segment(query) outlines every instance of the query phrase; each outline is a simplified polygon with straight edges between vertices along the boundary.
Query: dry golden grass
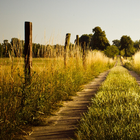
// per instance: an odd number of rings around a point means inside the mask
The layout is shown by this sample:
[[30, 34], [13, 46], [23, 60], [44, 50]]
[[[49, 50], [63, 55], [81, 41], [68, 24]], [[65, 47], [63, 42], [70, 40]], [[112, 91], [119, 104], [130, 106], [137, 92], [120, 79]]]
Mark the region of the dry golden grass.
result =
[[[76, 94], [76, 92], [80, 90], [82, 85], [86, 83], [91, 80], [100, 73], [110, 68], [114, 65], [114, 61], [108, 58], [102, 53], [98, 51], [87, 51], [86, 56], [86, 67], [83, 67], [82, 55], [80, 47], [75, 49], [73, 47], [72, 51], [68, 50], [67, 59], [67, 66], [68, 67], [64, 68], [64, 62], [63, 55], [59, 57], [51, 58], [33, 58], [32, 75], [31, 85], [27, 86], [25, 85], [24, 76], [24, 58], [0, 58], [0, 66], [1, 70], [0, 75], [0, 117], [1, 115], [0, 122], [0, 128], [1, 134], [0, 139], [4, 139], [6, 137], [11, 139], [14, 135], [16, 131], [20, 131], [21, 125], [32, 124], [37, 123], [38, 125], [41, 116], [40, 111], [46, 115], [51, 115], [51, 112], [56, 109], [59, 103], [63, 100], [69, 100], [71, 96]], [[24, 93], [25, 99], [24, 106], [21, 106], [22, 99]]]

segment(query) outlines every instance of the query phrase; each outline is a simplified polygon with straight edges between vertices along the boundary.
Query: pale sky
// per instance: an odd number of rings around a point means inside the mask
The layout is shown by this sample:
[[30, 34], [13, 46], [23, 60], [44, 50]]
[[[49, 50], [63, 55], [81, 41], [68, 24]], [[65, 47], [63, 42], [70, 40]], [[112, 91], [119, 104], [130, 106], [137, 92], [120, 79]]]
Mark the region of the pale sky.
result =
[[71, 33], [71, 42], [73, 43], [77, 35], [81, 36], [83, 34], [88, 34], [92, 33], [92, 29], [96, 27], [96, 26], [100, 26], [102, 30], [104, 30], [106, 34], [107, 39], [109, 40], [110, 44], [112, 44], [112, 40], [116, 39], [120, 39], [124, 35], [130, 36], [133, 41], [140, 40], [140, 0], [0, 0], [0, 43], [3, 43], [3, 40], [6, 39], [10, 42], [13, 37], [19, 38], [24, 41], [24, 25], [25, 21], [30, 21], [33, 25], [33, 42], [37, 43], [46, 44], [50, 43], [51, 44], [64, 44], [65, 38], [66, 33]]

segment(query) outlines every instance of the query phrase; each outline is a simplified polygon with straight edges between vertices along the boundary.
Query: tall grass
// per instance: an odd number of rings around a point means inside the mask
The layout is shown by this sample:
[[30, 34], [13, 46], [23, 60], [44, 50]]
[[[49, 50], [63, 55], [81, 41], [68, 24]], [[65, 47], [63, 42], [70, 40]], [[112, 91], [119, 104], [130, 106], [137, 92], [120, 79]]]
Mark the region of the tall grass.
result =
[[[67, 66], [68, 67], [64, 68], [63, 56], [54, 58], [34, 58], [33, 60], [32, 75], [31, 84], [27, 86], [25, 85], [24, 74], [24, 62], [23, 58], [13, 58], [9, 59], [3, 58], [0, 59], [1, 64], [0, 65], [1, 70], [0, 77], [0, 130], [1, 134], [0, 135], [0, 139], [12, 139], [16, 134], [16, 132], [22, 131], [23, 126], [28, 124], [32, 124], [37, 125], [39, 124], [42, 117], [51, 115], [52, 112], [57, 109], [57, 108], [63, 100], [69, 100], [71, 96], [76, 94], [82, 87], [82, 85], [86, 83], [92, 79], [100, 73], [110, 68], [114, 65], [114, 61], [104, 56], [104, 54], [98, 51], [87, 51], [86, 62], [86, 68], [83, 67], [82, 56], [80, 49], [78, 51], [74, 50], [70, 52], [67, 58]], [[22, 95], [25, 94], [25, 101], [24, 106], [25, 107], [21, 106]]]
[[135, 54], [133, 57], [132, 65], [134, 70], [139, 74], [140, 74], [140, 51], [136, 53]]
[[135, 79], [131, 76], [129, 75], [128, 71], [124, 68], [120, 66], [118, 66], [113, 68], [107, 77], [106, 81], [103, 84], [96, 95], [92, 100], [92, 105], [93, 106], [89, 107], [89, 111], [85, 114], [84, 115], [79, 124], [79, 127], [76, 134], [76, 139], [79, 140], [127, 140], [136, 139], [134, 140], [140, 139], [140, 132], [139, 134], [140, 128], [140, 88], [137, 83]]
[[130, 58], [126, 60], [127, 59], [122, 59], [123, 61], [124, 66], [129, 69], [134, 71], [140, 75], [140, 60], [139, 62], [140, 58], [140, 51], [136, 52], [132, 57], [133, 58]]

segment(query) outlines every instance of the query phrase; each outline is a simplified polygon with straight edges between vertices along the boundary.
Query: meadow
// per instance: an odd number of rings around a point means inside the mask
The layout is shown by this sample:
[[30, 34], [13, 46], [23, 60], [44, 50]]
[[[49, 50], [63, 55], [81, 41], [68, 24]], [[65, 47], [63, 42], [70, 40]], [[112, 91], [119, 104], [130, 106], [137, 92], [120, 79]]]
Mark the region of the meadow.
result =
[[62, 104], [63, 100], [71, 100], [71, 96], [76, 95], [76, 92], [82, 89], [82, 85], [88, 82], [96, 77], [100, 73], [113, 67], [115, 62], [111, 59], [107, 58], [102, 52], [96, 51], [86, 51], [86, 55], [85, 64], [87, 64], [83, 66], [83, 62], [82, 53], [79, 48], [79, 51], [74, 55], [75, 51], [71, 51], [71, 55], [67, 55], [67, 65], [68, 66], [64, 67], [64, 60], [63, 56], [51, 58], [33, 58], [31, 84], [27, 85], [25, 84], [24, 67], [24, 58], [20, 57], [21, 58], [15, 58], [10, 56], [9, 58], [0, 58], [0, 119], [0, 130], [1, 132], [0, 139], [13, 139], [16, 134], [20, 132], [25, 133], [25, 126], [32, 125], [45, 125], [46, 118], [53, 114], [53, 112], [57, 110]]
[[92, 98], [92, 104], [89, 108], [89, 111], [83, 115], [83, 116], [79, 123], [79, 126], [76, 133], [76, 139], [79, 140], [112, 140], [129, 140], [133, 139], [134, 140], [140, 139], [140, 132], [139, 134], [140, 128], [140, 88], [137, 83], [134, 77], [132, 77], [126, 69], [118, 64], [118, 66], [114, 67], [111, 71], [102, 85], [94, 98]]

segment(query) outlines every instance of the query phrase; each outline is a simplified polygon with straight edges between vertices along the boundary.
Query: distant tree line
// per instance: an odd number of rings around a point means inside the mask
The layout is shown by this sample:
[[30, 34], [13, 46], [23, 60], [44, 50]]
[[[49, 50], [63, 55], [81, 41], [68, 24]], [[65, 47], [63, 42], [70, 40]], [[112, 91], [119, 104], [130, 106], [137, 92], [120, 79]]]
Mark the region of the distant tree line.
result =
[[105, 31], [101, 31], [103, 30], [98, 26], [96, 27], [92, 30], [93, 32], [93, 34], [83, 34], [79, 39], [79, 41], [82, 47], [83, 42], [86, 42], [86, 45], [93, 50], [95, 49], [98, 50], [104, 51], [105, 54], [109, 57], [114, 57], [119, 54], [123, 56], [124, 56], [128, 57], [133, 55], [134, 53], [140, 49], [140, 40], [138, 41], [133, 42], [129, 36], [125, 35], [122, 36], [120, 40], [117, 39], [112, 41], [113, 43], [111, 46], [107, 38], [106, 37]]
[[[0, 44], [0, 57], [7, 57], [11, 56], [18, 57], [23, 57], [24, 55], [24, 46], [25, 44], [23, 40], [19, 40], [18, 38], [12, 38], [10, 43], [9, 41], [8, 43], [8, 40], [3, 40], [3, 43]], [[57, 44], [55, 45], [43, 45], [35, 43], [32, 44], [33, 48], [32, 46], [33, 57], [43, 57], [41, 58], [50, 57], [54, 57], [62, 55], [62, 54], [64, 50], [64, 46], [62, 45]]]
[[[98, 26], [92, 30], [93, 32], [93, 34], [83, 34], [79, 39], [79, 43], [81, 47], [85, 46], [91, 50], [100, 50], [104, 52], [108, 57], [112, 57], [112, 58], [119, 54], [127, 57], [131, 56], [137, 51], [140, 49], [140, 40], [138, 41], [133, 42], [129, 36], [125, 35], [122, 36], [120, 40], [117, 39], [112, 41], [113, 43], [111, 46], [106, 36], [105, 31], [101, 31], [103, 30]], [[23, 40], [19, 40], [18, 38], [12, 38], [10, 43], [9, 44], [8, 40], [3, 40], [3, 42], [4, 43], [0, 44], [0, 57], [9, 57], [10, 55], [16, 57], [23, 57], [24, 55], [24, 46], [25, 44]], [[43, 45], [35, 43], [33, 43], [32, 51], [33, 53], [33, 57], [43, 57], [41, 58], [49, 57], [53, 57], [62, 56], [64, 51], [64, 46], [62, 45], [57, 44], [55, 45]], [[73, 50], [71, 49], [76, 45], [71, 43], [69, 49], [69, 50]]]

